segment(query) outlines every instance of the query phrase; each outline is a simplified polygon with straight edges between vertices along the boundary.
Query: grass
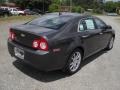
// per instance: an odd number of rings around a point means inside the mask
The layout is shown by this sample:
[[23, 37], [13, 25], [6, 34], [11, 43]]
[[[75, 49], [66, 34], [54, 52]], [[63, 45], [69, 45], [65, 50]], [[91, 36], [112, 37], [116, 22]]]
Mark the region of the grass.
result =
[[27, 21], [28, 19], [28, 21], [33, 19], [39, 16], [30, 15], [28, 16], [14, 16], [6, 17], [2, 17], [0, 18], [0, 22], [5, 22], [18, 21]]

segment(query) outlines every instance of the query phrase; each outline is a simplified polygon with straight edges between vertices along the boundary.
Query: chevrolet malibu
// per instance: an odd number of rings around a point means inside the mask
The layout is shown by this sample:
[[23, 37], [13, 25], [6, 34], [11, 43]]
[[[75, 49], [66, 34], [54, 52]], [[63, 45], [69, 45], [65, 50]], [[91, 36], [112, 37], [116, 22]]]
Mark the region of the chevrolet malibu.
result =
[[96, 17], [87, 15], [83, 15], [75, 13], [61, 13], [63, 14], [55, 13], [50, 13], [52, 14], [45, 15], [41, 17], [28, 22], [24, 24], [15, 26], [10, 28], [9, 35], [8, 44], [8, 48], [9, 52], [11, 55], [19, 60], [21, 60], [38, 69], [44, 71], [58, 70], [59, 69], [69, 74], [73, 74], [77, 72], [78, 71], [80, 67], [81, 61], [86, 59], [88, 57], [102, 50], [109, 50], [113, 48], [113, 45], [115, 37], [115, 33], [111, 26], [110, 26], [105, 23], [100, 19]]

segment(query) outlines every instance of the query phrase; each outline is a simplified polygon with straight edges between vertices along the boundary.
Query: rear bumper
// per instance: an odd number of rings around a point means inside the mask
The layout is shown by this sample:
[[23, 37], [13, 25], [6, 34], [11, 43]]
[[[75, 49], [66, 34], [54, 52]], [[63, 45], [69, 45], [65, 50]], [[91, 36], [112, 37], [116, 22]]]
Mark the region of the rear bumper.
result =
[[50, 71], [54, 70], [61, 69], [64, 67], [66, 59], [65, 61], [65, 57], [60, 55], [60, 53], [49, 52], [37, 50], [38, 51], [30, 49], [17, 44], [8, 40], [8, 50], [11, 55], [12, 56], [18, 59], [19, 59], [19, 58], [15, 56], [14, 49], [16, 47], [21, 49], [24, 50], [24, 60], [21, 60], [36, 68], [43, 71]]

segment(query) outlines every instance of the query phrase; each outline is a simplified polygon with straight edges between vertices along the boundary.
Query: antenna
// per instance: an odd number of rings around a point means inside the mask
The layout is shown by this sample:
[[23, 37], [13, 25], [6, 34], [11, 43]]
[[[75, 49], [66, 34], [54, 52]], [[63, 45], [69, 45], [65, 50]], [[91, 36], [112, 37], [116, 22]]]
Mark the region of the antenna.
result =
[[62, 15], [61, 9], [62, 1], [63, 0], [60, 0], [59, 11], [59, 16]]
[[70, 12], [72, 12], [72, 4], [73, 4], [72, 0], [70, 0]]
[[59, 16], [62, 15], [62, 12], [59, 12]]

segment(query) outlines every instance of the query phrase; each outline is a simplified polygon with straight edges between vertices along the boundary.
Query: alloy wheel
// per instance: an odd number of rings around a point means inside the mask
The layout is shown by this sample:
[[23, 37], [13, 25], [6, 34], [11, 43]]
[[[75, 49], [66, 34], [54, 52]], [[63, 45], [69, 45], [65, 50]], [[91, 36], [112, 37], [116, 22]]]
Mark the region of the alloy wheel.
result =
[[81, 53], [79, 52], [74, 52], [71, 57], [71, 61], [69, 67], [70, 71], [73, 72], [77, 71], [80, 65], [81, 59]]

